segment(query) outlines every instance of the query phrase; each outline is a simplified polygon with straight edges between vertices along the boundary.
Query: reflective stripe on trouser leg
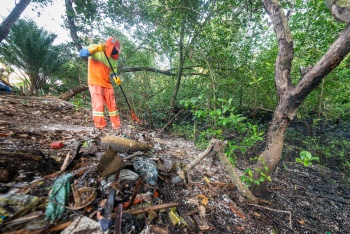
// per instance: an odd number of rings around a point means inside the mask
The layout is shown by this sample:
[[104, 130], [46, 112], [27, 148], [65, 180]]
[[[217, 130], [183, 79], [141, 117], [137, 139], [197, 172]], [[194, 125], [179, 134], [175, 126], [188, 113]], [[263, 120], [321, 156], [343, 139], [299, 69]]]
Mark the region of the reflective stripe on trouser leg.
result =
[[112, 125], [113, 128], [116, 129], [120, 127], [120, 120], [118, 111], [116, 103], [114, 89], [112, 88], [104, 88], [104, 96], [106, 105], [109, 111], [109, 113]]
[[103, 91], [103, 87], [95, 85], [89, 85], [89, 89], [91, 97], [93, 113], [93, 118], [96, 129], [97, 128], [101, 129], [105, 127], [106, 126], [106, 122], [104, 118], [104, 104]]

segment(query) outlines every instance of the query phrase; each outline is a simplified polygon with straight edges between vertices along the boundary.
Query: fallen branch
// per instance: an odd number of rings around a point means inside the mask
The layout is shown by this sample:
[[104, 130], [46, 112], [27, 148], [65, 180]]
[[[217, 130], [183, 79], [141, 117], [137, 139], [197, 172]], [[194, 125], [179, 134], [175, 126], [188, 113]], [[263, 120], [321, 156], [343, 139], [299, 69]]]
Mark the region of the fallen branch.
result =
[[187, 172], [188, 172], [196, 165], [201, 161], [207, 156], [211, 153], [214, 148], [214, 146], [212, 142], [210, 141], [209, 145], [208, 146], [205, 151], [200, 154], [199, 155], [196, 159], [191, 162], [186, 167]]
[[224, 150], [223, 150], [227, 143], [225, 140], [225, 142], [217, 139], [212, 139], [211, 141], [213, 144], [222, 145], [222, 150], [216, 152], [221, 162], [225, 165], [226, 169], [230, 176], [233, 182], [237, 187], [240, 192], [243, 195], [247, 198], [249, 202], [256, 204], [258, 203], [258, 200], [244, 183], [242, 183], [238, 174], [235, 167], [234, 167], [224, 153]]
[[138, 151], [134, 153], [124, 158], [123, 157], [124, 161], [125, 161], [130, 159], [134, 157], [141, 156], [145, 155], [146, 156], [150, 158], [151, 156], [147, 153], [140, 151]]
[[137, 209], [131, 210], [129, 210], [123, 211], [123, 214], [129, 214], [136, 215], [140, 214], [145, 213], [151, 210], [152, 211], [160, 210], [162, 209], [166, 209], [172, 207], [177, 206], [180, 204], [176, 202], [170, 202], [172, 203], [167, 203], [158, 205], [150, 206]]
[[173, 116], [165, 126], [158, 132], [154, 138], [155, 138], [169, 125], [175, 117], [176, 117], [184, 110], [180, 110], [177, 114]]
[[290, 211], [278, 210], [262, 206], [255, 204], [246, 204], [249, 205], [265, 209], [276, 212], [286, 213], [289, 214], [289, 226], [291, 230], [293, 230], [292, 223], [292, 213]]
[[240, 192], [241, 193], [247, 198], [249, 202], [256, 204], [258, 203], [258, 200], [252, 193], [246, 185], [242, 183], [238, 174], [235, 167], [233, 167], [231, 163], [224, 153], [224, 149], [227, 143], [228, 142], [216, 139], [212, 139], [209, 143], [207, 149], [203, 152], [193, 161], [186, 167], [188, 181], [190, 182], [190, 170], [207, 156], [212, 153], [216, 153], [218, 156], [221, 162], [225, 165], [226, 169], [230, 176], [233, 182], [237, 187]]

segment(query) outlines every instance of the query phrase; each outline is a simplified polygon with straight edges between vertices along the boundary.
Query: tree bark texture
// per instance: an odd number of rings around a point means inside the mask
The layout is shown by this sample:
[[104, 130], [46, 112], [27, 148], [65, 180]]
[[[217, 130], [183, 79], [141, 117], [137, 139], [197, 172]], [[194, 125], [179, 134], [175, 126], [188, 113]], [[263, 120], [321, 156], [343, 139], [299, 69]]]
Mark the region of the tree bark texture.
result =
[[171, 109], [171, 114], [173, 114], [175, 109], [175, 104], [178, 92], [180, 87], [183, 70], [183, 66], [185, 61], [184, 52], [184, 36], [185, 24], [186, 20], [184, 19], [182, 23], [182, 26], [180, 34], [179, 49], [179, 68], [177, 76], [177, 80], [170, 103]]
[[88, 89], [88, 86], [80, 86], [76, 87], [67, 91], [64, 93], [60, 95], [60, 99], [67, 101], [73, 97], [77, 94], [82, 92]]
[[6, 38], [13, 24], [18, 20], [20, 16], [29, 4], [32, 1], [30, 0], [21, 0], [15, 7], [11, 12], [7, 18], [1, 23], [0, 28], [0, 43]]
[[80, 51], [82, 48], [77, 32], [74, 19], [74, 14], [75, 14], [74, 10], [72, 6], [72, 1], [70, 0], [65, 0], [66, 13], [67, 17], [68, 24], [70, 32], [70, 34], [74, 43], [74, 44], [78, 51]]
[[[287, 19], [280, 5], [278, 0], [262, 0], [263, 5], [270, 17], [274, 28], [278, 45], [278, 54], [275, 67], [275, 81], [277, 93], [279, 98], [279, 102], [274, 112], [273, 118], [267, 134], [265, 150], [259, 156], [258, 161], [255, 167], [254, 176], [254, 180], [260, 177], [259, 169], [268, 175], [270, 175], [279, 161], [283, 150], [284, 136], [286, 130], [290, 122], [294, 117], [297, 110], [311, 92], [318, 87], [321, 82], [346, 56], [350, 51], [350, 25], [347, 25], [343, 31], [329, 49], [313, 67], [310, 71], [304, 74], [301, 78], [298, 84], [294, 87], [292, 84], [290, 74], [293, 57], [293, 45], [291, 33], [288, 24]], [[251, 188], [255, 195], [261, 195], [265, 190], [267, 181], [258, 185], [253, 185]], [[266, 166], [269, 171], [264, 171]]]

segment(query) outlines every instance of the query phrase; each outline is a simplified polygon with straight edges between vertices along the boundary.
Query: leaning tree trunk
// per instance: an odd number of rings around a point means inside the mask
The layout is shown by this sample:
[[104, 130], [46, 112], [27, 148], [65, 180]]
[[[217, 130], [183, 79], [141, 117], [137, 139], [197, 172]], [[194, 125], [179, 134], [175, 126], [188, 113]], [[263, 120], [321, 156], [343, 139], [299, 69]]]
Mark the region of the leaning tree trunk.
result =
[[67, 91], [64, 93], [60, 95], [60, 99], [67, 101], [73, 97], [77, 94], [82, 92], [88, 89], [88, 86], [80, 86], [76, 87]]
[[7, 18], [1, 23], [0, 28], [0, 43], [6, 38], [12, 26], [18, 19], [22, 13], [24, 11], [31, 1], [32, 0], [21, 0], [15, 7], [11, 12]]
[[[272, 173], [282, 154], [285, 132], [290, 122], [294, 117], [297, 110], [309, 94], [321, 83], [323, 78], [327, 76], [347, 55], [350, 51], [350, 25], [347, 26], [326, 53], [322, 57], [313, 67], [309, 72], [303, 74], [299, 82], [296, 86], [292, 85], [290, 73], [293, 56], [293, 43], [291, 34], [286, 17], [278, 1], [276, 0], [261, 0], [272, 21], [278, 42], [278, 55], [276, 60], [275, 73], [275, 80], [276, 88], [279, 98], [279, 103], [275, 110], [272, 122], [267, 133], [266, 144], [266, 148], [259, 156], [258, 161], [255, 167], [253, 178], [258, 179], [261, 175], [259, 170], [263, 172], [268, 176]], [[251, 186], [252, 191], [255, 195], [259, 195], [265, 191], [267, 182]], [[265, 169], [267, 166], [267, 172]]]

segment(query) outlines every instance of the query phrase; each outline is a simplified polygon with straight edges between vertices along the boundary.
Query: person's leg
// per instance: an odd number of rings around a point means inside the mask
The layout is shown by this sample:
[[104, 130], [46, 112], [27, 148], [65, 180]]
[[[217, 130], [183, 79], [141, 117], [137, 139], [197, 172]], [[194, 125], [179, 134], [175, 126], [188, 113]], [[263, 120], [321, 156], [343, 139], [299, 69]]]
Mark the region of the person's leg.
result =
[[117, 129], [120, 128], [121, 124], [120, 123], [120, 119], [117, 106], [116, 103], [114, 89], [112, 88], [103, 88], [105, 101], [107, 108], [108, 108], [110, 117], [112, 124], [113, 129]]
[[101, 86], [93, 85], [89, 85], [89, 89], [91, 97], [92, 104], [93, 116], [94, 123], [96, 128], [101, 129], [102, 129], [106, 126], [106, 122], [104, 118], [104, 106], [103, 89]]

